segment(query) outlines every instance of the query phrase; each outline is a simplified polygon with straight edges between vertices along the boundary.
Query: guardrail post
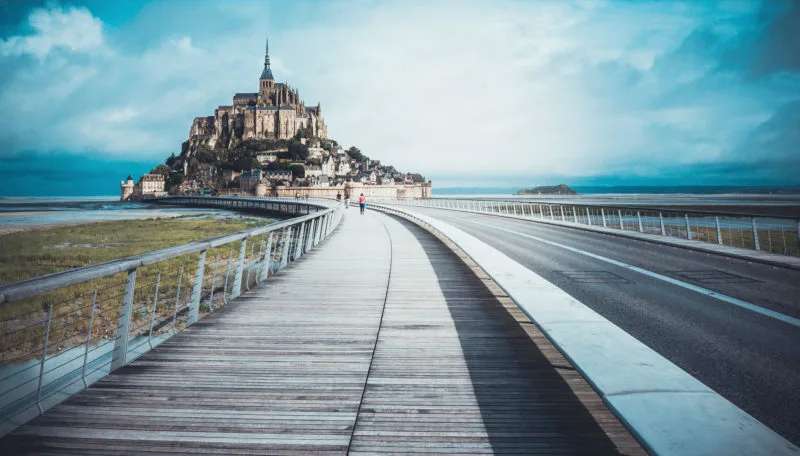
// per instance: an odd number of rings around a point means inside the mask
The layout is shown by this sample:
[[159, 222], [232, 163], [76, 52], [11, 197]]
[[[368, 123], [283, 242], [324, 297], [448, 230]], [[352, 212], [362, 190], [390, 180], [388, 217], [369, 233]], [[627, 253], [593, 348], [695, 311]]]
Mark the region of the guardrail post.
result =
[[563, 205], [559, 205], [561, 217], [561, 221], [565, 221], [565, 217], [563, 207]]
[[219, 252], [217, 252], [214, 263], [214, 267], [213, 269], [210, 289], [210, 293], [208, 301], [210, 309], [213, 309], [213, 298], [216, 281], [216, 277], [219, 263]]
[[40, 369], [38, 381], [36, 406], [39, 410], [40, 414], [44, 412], [41, 406], [41, 394], [42, 392], [45, 364], [47, 356], [47, 349], [52, 318], [52, 303], [48, 307], [48, 316], [46, 326], [45, 338], [44, 338], [40, 364]]
[[280, 264], [280, 268], [285, 268], [289, 260], [288, 255], [291, 239], [293, 228], [288, 226], [284, 231], [283, 235], [284, 241], [283, 249]]
[[243, 238], [241, 242], [240, 247], [239, 258], [236, 265], [234, 276], [234, 280], [230, 295], [230, 300], [236, 299], [241, 293], [242, 278], [244, 269], [244, 263], [246, 254], [246, 250], [247, 238]]
[[201, 250], [196, 269], [195, 280], [192, 292], [188, 316], [186, 323], [187, 327], [196, 322], [199, 316], [199, 305], [202, 292], [204, 273], [206, 254], [206, 250]]
[[723, 241], [721, 232], [721, 228], [719, 218], [718, 216], [715, 216], [715, 224], [716, 228], [717, 240], [719, 245], [723, 245]]
[[604, 228], [607, 227], [607, 226], [604, 209], [602, 208], [601, 207], [601, 211], [602, 223]]
[[548, 205], [549, 210], [551, 218], [551, 220], [555, 220], [554, 214], [553, 207], [552, 205]]
[[621, 212], [621, 209], [618, 209], [618, 216], [621, 230], [624, 230], [624, 226], [623, 219]]
[[303, 245], [304, 237], [306, 226], [306, 222], [302, 222], [298, 232], [297, 240], [295, 244], [295, 249], [294, 256], [296, 260], [302, 256], [303, 252]]
[[666, 236], [665, 226], [663, 218], [663, 214], [660, 212], [659, 213], [659, 217], [661, 233], [662, 236]]
[[588, 207], [586, 207], [587, 223], [588, 225], [592, 225], [591, 218], [591, 216], [590, 211]]
[[[154, 293], [153, 306], [153, 311], [151, 315], [150, 323], [148, 333], [148, 342], [151, 349], [153, 348], [152, 343], [152, 335], [157, 308], [159, 287], [160, 285], [161, 271], [159, 271], [157, 275], [157, 279]], [[94, 297], [93, 299], [93, 308], [94, 306]], [[85, 360], [84, 361], [84, 370], [85, 368]], [[91, 326], [91, 319], [90, 321], [90, 328]], [[87, 347], [88, 345], [88, 338], [87, 340]], [[95, 298], [96, 296], [96, 290], [95, 292]]]
[[228, 299], [228, 295], [227, 292], [229, 280], [230, 272], [230, 264], [232, 257], [232, 249], [229, 250], [229, 255], [228, 259], [226, 263], [225, 272], [226, 272], [225, 277], [223, 291], [223, 305], [227, 303]]
[[572, 206], [573, 222], [578, 225], [577, 209], [575, 206]]
[[182, 283], [183, 273], [185, 265], [181, 264], [179, 271], [177, 287], [176, 292], [175, 303], [173, 316], [172, 329], [174, 334], [176, 331], [177, 316], [178, 312], [178, 307], [180, 303], [180, 294]]
[[637, 210], [637, 218], [638, 220], [639, 232], [643, 232], [643, 226], [640, 211]]
[[119, 318], [116, 338], [112, 356], [111, 366], [110, 370], [113, 371], [125, 365], [127, 356], [130, 326], [133, 307], [133, 301], [135, 289], [136, 268], [128, 272], [123, 299], [122, 307]]
[[[88, 387], [88, 383], [86, 381], [86, 369], [88, 361], [89, 345], [90, 347], [93, 325], [94, 314], [96, 307], [97, 290], [95, 290], [93, 294], [89, 325], [88, 326], [87, 337], [85, 343], [85, 348], [81, 376], [84, 387]], [[152, 331], [152, 322], [151, 324], [151, 333]], [[156, 290], [158, 287], [158, 281], [157, 283]], [[159, 273], [159, 280], [160, 278], [160, 271]], [[151, 346], [152, 349], [152, 343]]]
[[692, 236], [690, 224], [688, 214], [685, 214], [685, 222], [687, 234], [687, 239], [690, 240], [692, 239]]
[[758, 233], [757, 230], [755, 217], [751, 217], [752, 229], [753, 232], [755, 249], [760, 251], [760, 245], [758, 237]]

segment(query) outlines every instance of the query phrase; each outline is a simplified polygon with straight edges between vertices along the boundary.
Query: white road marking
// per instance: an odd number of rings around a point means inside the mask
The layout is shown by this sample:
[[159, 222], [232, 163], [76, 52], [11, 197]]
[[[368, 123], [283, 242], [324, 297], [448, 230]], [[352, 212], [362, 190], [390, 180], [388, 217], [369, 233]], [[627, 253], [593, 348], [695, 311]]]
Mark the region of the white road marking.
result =
[[[800, 319], [796, 318], [774, 311], [707, 289], [647, 270], [579, 249], [516, 231], [498, 227], [493, 225], [488, 225], [495, 229], [506, 232], [564, 249], [602, 261], [660, 280], [706, 295], [737, 306], [760, 314], [795, 326], [800, 328]], [[470, 223], [487, 226], [487, 224], [470, 220], [458, 219]]]

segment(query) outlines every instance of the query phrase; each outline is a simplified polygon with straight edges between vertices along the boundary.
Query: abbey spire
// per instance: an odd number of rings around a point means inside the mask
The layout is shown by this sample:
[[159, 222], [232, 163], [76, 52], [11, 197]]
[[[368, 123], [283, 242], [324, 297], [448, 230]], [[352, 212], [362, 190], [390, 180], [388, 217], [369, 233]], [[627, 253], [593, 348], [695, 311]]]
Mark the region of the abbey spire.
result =
[[265, 55], [264, 64], [264, 68], [261, 75], [260, 80], [274, 80], [273, 74], [272, 74], [270, 66], [269, 47], [268, 40], [267, 36]]

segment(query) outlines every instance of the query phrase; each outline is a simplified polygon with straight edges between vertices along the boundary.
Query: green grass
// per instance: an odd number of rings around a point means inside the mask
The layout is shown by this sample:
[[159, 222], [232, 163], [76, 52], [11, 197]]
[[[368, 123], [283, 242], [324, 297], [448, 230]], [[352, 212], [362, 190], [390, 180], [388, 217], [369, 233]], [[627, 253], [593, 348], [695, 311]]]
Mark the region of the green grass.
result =
[[[252, 218], [236, 219], [215, 219], [207, 217], [120, 221], [56, 228], [44, 231], [20, 232], [0, 237], [0, 282], [6, 283], [103, 262], [265, 225], [269, 220]], [[88, 333], [92, 296], [96, 291], [97, 302], [92, 330], [92, 341], [114, 338], [127, 274], [122, 273], [51, 291], [31, 298], [0, 305], [0, 361], [25, 360], [39, 355], [46, 330], [47, 310], [52, 307], [48, 354], [82, 343]], [[180, 306], [185, 306], [190, 296], [199, 255], [194, 253], [137, 269], [137, 276], [131, 334], [137, 335], [148, 329], [151, 316], [155, 312], [157, 322], [170, 320], [173, 316], [180, 277]], [[205, 277], [211, 277], [215, 266], [222, 274], [230, 252], [238, 253], [239, 241], [207, 251]], [[156, 279], [161, 272], [157, 306], [153, 306]], [[258, 246], [252, 256], [248, 247], [248, 259], [259, 257]], [[251, 241], [258, 244], [263, 236]]]
[[183, 218], [118, 221], [63, 227], [40, 231], [18, 232], [0, 237], [0, 284], [12, 282], [125, 257], [260, 226], [269, 223], [264, 219], [249, 218], [235, 219], [216, 219], [206, 217], [202, 218]]

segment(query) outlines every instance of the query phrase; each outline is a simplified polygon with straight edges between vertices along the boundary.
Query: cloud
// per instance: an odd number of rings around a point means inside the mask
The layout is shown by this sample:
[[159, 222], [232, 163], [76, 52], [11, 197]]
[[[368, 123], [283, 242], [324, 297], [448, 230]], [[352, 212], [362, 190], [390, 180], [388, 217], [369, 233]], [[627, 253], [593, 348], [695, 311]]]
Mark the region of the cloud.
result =
[[30, 54], [41, 60], [48, 56], [53, 50], [60, 49], [73, 53], [94, 53], [107, 51], [104, 44], [102, 22], [93, 16], [90, 11], [84, 8], [71, 7], [66, 9], [59, 7], [52, 7], [48, 9], [35, 9], [28, 15], [28, 21], [32, 34], [12, 36], [0, 42], [0, 51], [4, 55], [21, 55]]
[[[792, 136], [786, 107], [800, 98], [800, 79], [796, 59], [798, 2], [709, 4], [690, 2], [635, 3], [491, 2], [407, 2], [390, 1], [295, 2], [284, 4], [245, 2], [202, 2], [187, 10], [181, 2], [146, 3], [111, 28], [95, 8], [52, 7], [30, 11], [26, 29], [0, 41], [0, 108], [13, 114], [0, 124], [1, 156], [29, 151], [63, 150], [158, 161], [179, 149], [195, 116], [211, 115], [218, 104], [230, 104], [234, 92], [256, 91], [263, 58], [263, 37], [268, 31], [275, 77], [298, 88], [308, 104], [320, 102], [332, 136], [346, 145], [355, 144], [368, 155], [408, 171], [420, 171], [440, 185], [481, 181], [485, 185], [528, 176], [530, 183], [625, 176], [646, 181], [660, 175], [688, 179], [713, 165], [732, 170], [755, 155], [765, 159], [750, 164], [766, 176], [783, 160]], [[714, 179], [727, 179], [721, 171]]]

